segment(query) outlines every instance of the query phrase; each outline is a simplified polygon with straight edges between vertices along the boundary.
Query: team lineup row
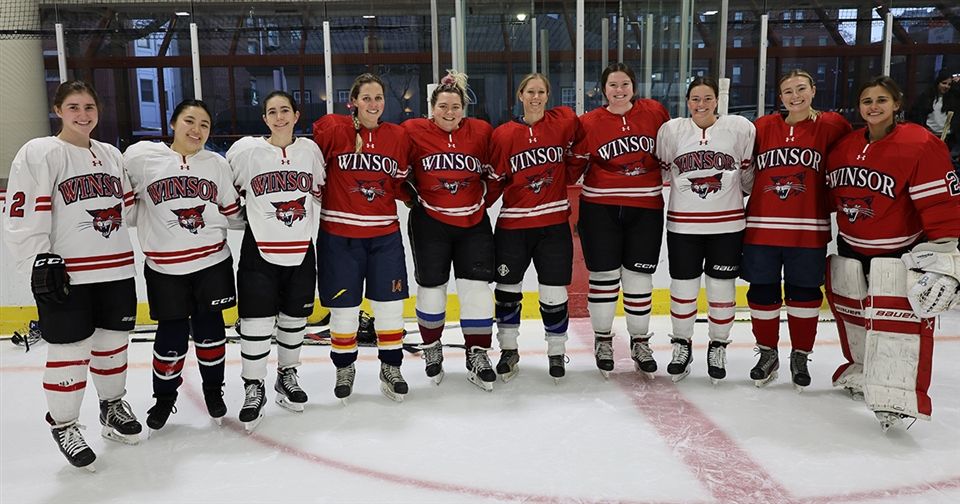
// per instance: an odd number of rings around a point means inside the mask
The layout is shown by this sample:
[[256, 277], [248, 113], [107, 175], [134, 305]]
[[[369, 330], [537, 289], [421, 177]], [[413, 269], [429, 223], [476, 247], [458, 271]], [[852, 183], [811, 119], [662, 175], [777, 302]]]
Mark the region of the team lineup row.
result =
[[[128, 336], [136, 318], [135, 260], [127, 228], [137, 226], [151, 317], [158, 321], [153, 360], [154, 406], [147, 411], [147, 427], [161, 430], [174, 410], [189, 339], [193, 337], [209, 416], [224, 417], [224, 309], [238, 305], [245, 400], [238, 415], [251, 431], [262, 418], [270, 341], [277, 339], [277, 401], [299, 412], [308, 398], [296, 380], [303, 337], [316, 294], [330, 312], [331, 358], [336, 369], [335, 396], [350, 397], [355, 373], [359, 304], [367, 297], [374, 311], [382, 393], [399, 402], [409, 389], [401, 373], [403, 334], [402, 301], [408, 297], [406, 266], [396, 200], [410, 207], [407, 229], [417, 285], [416, 310], [427, 374], [437, 385], [444, 378], [441, 338], [446, 318], [447, 283], [453, 266], [469, 381], [490, 392], [498, 375], [508, 381], [517, 371], [522, 277], [532, 261], [535, 267], [551, 377], [563, 378], [573, 252], [567, 184], [582, 182], [578, 228], [589, 277], [588, 305], [597, 367], [605, 375], [614, 368], [612, 322], [621, 289], [632, 358], [639, 373], [652, 374], [659, 369], [649, 343], [652, 283], [665, 229], [669, 264], [673, 353], [666, 371], [678, 382], [688, 374], [701, 277], [705, 282], [709, 313], [707, 366], [711, 380], [722, 380], [735, 307], [735, 278], [749, 281], [748, 301], [760, 358], [750, 375], [760, 387], [777, 377], [780, 311], [786, 303], [792, 382], [800, 389], [810, 383], [806, 357], [813, 349], [824, 280], [847, 362], [833, 375], [833, 383], [866, 402], [886, 430], [907, 417], [928, 419], [933, 318], [960, 298], [960, 185], [943, 142], [919, 126], [897, 121], [903, 98], [895, 82], [882, 76], [863, 84], [858, 99], [866, 127], [855, 132], [841, 116], [811, 108], [816, 89], [808, 73], [795, 69], [778, 82], [784, 110], [751, 122], [739, 116], [716, 116], [718, 85], [709, 77], [696, 77], [687, 88], [689, 117], [671, 119], [659, 101], [636, 98], [634, 72], [618, 62], [600, 76], [607, 104], [578, 118], [568, 107], [547, 108], [551, 84], [543, 74], [526, 75], [516, 92], [524, 114], [498, 128], [466, 116], [466, 75], [450, 72], [431, 95], [432, 118], [383, 123], [384, 85], [375, 74], [360, 75], [350, 91], [352, 114], [323, 116], [313, 124], [313, 140], [292, 135], [300, 115], [292, 95], [275, 90], [263, 101], [263, 118], [272, 135], [242, 138], [223, 157], [204, 149], [212, 118], [204, 102], [186, 99], [172, 112], [173, 143], [139, 142], [123, 152], [90, 138], [100, 106], [95, 90], [79, 80], [63, 83], [54, 98], [54, 111], [64, 122], [59, 135], [28, 141], [13, 161], [4, 212], [5, 240], [21, 268], [29, 272], [48, 354], [43, 383], [53, 437], [71, 465], [90, 468], [96, 457], [76, 427], [89, 369], [99, 397], [104, 437], [134, 444], [143, 428], [124, 400]], [[226, 229], [244, 229], [235, 283]], [[837, 255], [826, 257], [831, 211], [838, 212]], [[495, 321], [501, 353], [496, 367], [489, 360]], [[494, 233], [486, 209], [503, 198]], [[665, 206], [662, 188], [666, 179], [672, 190]], [[320, 230], [310, 229], [318, 211]]]

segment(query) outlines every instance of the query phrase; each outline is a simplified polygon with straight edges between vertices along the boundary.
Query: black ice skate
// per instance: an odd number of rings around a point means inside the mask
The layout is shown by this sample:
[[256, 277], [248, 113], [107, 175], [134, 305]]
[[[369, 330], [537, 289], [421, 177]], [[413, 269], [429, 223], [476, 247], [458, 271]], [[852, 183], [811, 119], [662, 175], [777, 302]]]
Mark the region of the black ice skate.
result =
[[673, 346], [673, 352], [671, 361], [668, 365], [668, 372], [671, 376], [672, 382], [678, 382], [685, 378], [690, 373], [690, 365], [692, 361], [691, 341], [683, 338], [672, 338], [671, 342]]
[[277, 393], [275, 400], [278, 405], [288, 410], [295, 412], [303, 412], [304, 408], [304, 404], [308, 401], [308, 396], [298, 384], [297, 373], [297, 369], [293, 367], [289, 367], [284, 369], [278, 369], [278, 373], [274, 388]]
[[802, 392], [803, 388], [809, 386], [811, 382], [811, 377], [809, 373], [807, 363], [809, 359], [809, 352], [805, 352], [800, 350], [792, 350], [790, 358], [790, 370], [794, 387], [797, 392]]
[[347, 366], [336, 369], [336, 379], [334, 391], [335, 396], [340, 399], [343, 404], [346, 404], [347, 398], [351, 395], [355, 377], [355, 363], [352, 363]]
[[607, 337], [595, 336], [595, 357], [596, 365], [605, 379], [609, 377], [609, 373], [614, 369], [614, 354], [612, 344], [612, 337]]
[[496, 366], [496, 372], [504, 383], [508, 382], [515, 377], [519, 370], [518, 364], [519, 360], [519, 354], [517, 349], [503, 349], [500, 354], [500, 358]]
[[554, 378], [555, 383], [559, 384], [561, 380], [565, 375], [565, 364], [568, 360], [565, 354], [557, 355], [548, 356], [549, 375]]
[[422, 351], [421, 357], [425, 360], [425, 371], [427, 376], [434, 384], [439, 385], [444, 377], [442, 343], [438, 340], [429, 344], [419, 346]]
[[146, 424], [151, 430], [156, 431], [164, 427], [170, 415], [177, 412], [175, 404], [178, 394], [176, 391], [171, 393], [159, 394], [155, 393], [153, 396], [156, 400], [156, 404], [147, 411], [147, 415]]
[[493, 390], [493, 383], [496, 379], [496, 374], [493, 369], [487, 354], [487, 349], [480, 347], [471, 347], [467, 352], [466, 366], [468, 371], [467, 377], [469, 381], [485, 391], [490, 392]]
[[245, 395], [245, 399], [239, 414], [239, 420], [244, 423], [245, 430], [249, 433], [253, 431], [259, 424], [262, 419], [263, 415], [262, 411], [265, 404], [265, 387], [262, 380], [254, 380], [244, 379]]
[[652, 378], [658, 367], [649, 344], [651, 334], [644, 337], [631, 339], [631, 357], [635, 364], [635, 369], [644, 375]]
[[96, 458], [95, 454], [86, 443], [80, 431], [84, 427], [75, 420], [61, 424], [57, 424], [48, 412], [45, 418], [51, 429], [53, 437], [61, 452], [66, 458], [70, 464], [76, 467], [86, 469], [93, 473], [97, 470], [93, 464]]
[[721, 380], [726, 377], [725, 362], [726, 364], [726, 348], [730, 341], [711, 340], [709, 344], [707, 354], [708, 372], [711, 382], [715, 385], [719, 384]]
[[205, 403], [208, 413], [213, 421], [218, 425], [222, 425], [222, 418], [227, 414], [227, 407], [223, 399], [223, 384], [205, 385], [202, 386]]
[[750, 370], [750, 377], [754, 382], [756, 387], [760, 388], [764, 387], [778, 377], [779, 360], [777, 348], [770, 348], [759, 344], [754, 350], [759, 357], [757, 364]]
[[119, 398], [111, 401], [100, 401], [100, 412], [99, 419], [102, 426], [101, 437], [111, 440], [133, 445], [138, 444], [140, 440], [139, 435], [142, 430], [142, 426], [137, 420], [128, 403]]
[[408, 385], [403, 378], [399, 366], [394, 366], [381, 362], [380, 379], [380, 389], [385, 396], [396, 402], [402, 402], [405, 396], [408, 392]]

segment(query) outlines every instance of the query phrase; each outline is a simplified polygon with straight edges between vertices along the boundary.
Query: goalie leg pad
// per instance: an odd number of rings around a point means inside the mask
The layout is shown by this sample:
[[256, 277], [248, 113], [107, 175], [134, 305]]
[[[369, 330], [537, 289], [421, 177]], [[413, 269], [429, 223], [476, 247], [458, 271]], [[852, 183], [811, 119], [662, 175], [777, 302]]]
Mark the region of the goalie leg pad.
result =
[[901, 413], [912, 417], [928, 419], [931, 412], [931, 403], [927, 391], [929, 385], [932, 360], [934, 318], [921, 319], [914, 313], [906, 296], [907, 288], [907, 270], [901, 260], [888, 258], [876, 258], [871, 261], [868, 307], [868, 326], [864, 359], [864, 398], [869, 408], [874, 411]]
[[826, 288], [829, 305], [837, 322], [842, 352], [847, 361], [836, 370], [832, 378], [834, 386], [849, 388], [856, 392], [862, 391], [862, 368], [866, 330], [865, 311], [864, 304], [867, 293], [866, 279], [859, 261], [833, 254], [828, 257]]

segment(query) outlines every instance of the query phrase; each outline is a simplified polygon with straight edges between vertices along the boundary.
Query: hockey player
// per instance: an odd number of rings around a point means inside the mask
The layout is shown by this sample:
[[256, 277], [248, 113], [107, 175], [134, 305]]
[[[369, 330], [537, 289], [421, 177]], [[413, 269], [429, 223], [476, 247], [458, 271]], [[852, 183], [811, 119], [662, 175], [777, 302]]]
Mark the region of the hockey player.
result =
[[408, 230], [418, 286], [416, 305], [427, 375], [438, 385], [443, 378], [441, 337], [445, 319], [447, 285], [452, 261], [460, 306], [460, 321], [465, 340], [468, 379], [483, 390], [491, 391], [496, 377], [487, 354], [491, 346], [494, 303], [489, 285], [494, 279], [494, 244], [492, 230], [486, 211], [487, 180], [492, 177], [488, 150], [492, 127], [482, 120], [464, 117], [467, 75], [449, 71], [431, 95], [432, 119], [412, 119], [402, 123], [412, 143], [411, 161], [412, 171], [407, 186], [412, 194]]
[[401, 401], [409, 389], [401, 374], [403, 334], [403, 300], [408, 297], [406, 266], [396, 207], [399, 186], [407, 174], [409, 141], [401, 126], [379, 121], [384, 109], [384, 86], [379, 77], [366, 72], [355, 79], [350, 92], [353, 114], [347, 116], [330, 114], [320, 118], [313, 124], [313, 135], [323, 154], [327, 168], [317, 245], [317, 265], [321, 303], [331, 311], [330, 325], [332, 342], [331, 357], [336, 368], [335, 396], [344, 400], [351, 394], [354, 380], [360, 304], [364, 296], [369, 299], [374, 312], [379, 354], [381, 391], [392, 400]]
[[495, 233], [497, 285], [495, 291], [497, 331], [501, 354], [496, 370], [503, 381], [509, 381], [518, 371], [518, 342], [522, 296], [521, 282], [532, 259], [538, 275], [540, 312], [544, 324], [550, 375], [558, 380], [565, 375], [565, 346], [568, 324], [567, 285], [571, 283], [573, 250], [571, 230], [568, 221], [570, 206], [567, 197], [567, 158], [579, 124], [575, 113], [568, 107], [547, 108], [550, 95], [550, 82], [543, 74], [535, 73], [523, 77], [516, 95], [523, 106], [523, 114], [495, 129], [491, 141], [491, 159], [496, 179], [496, 190], [504, 195]]
[[[666, 110], [658, 101], [636, 98], [636, 79], [632, 70], [624, 63], [613, 63], [602, 72], [601, 81], [608, 106], [595, 109], [580, 118], [581, 132], [573, 149], [581, 169], [586, 168], [580, 202], [578, 228], [589, 279], [588, 309], [595, 338], [595, 357], [597, 366], [605, 377], [614, 367], [612, 324], [621, 285], [632, 358], [638, 371], [649, 375], [658, 369], [649, 344], [652, 335], [649, 331], [653, 274], [658, 265], [663, 232], [663, 182], [658, 162], [655, 156], [657, 131], [670, 118]], [[571, 175], [571, 182], [579, 179], [581, 172]]]
[[270, 137], [252, 136], [241, 138], [225, 154], [233, 172], [233, 182], [244, 198], [247, 223], [241, 248], [237, 279], [242, 365], [241, 375], [245, 389], [245, 399], [238, 418], [251, 429], [259, 422], [265, 402], [265, 381], [272, 337], [276, 329], [278, 369], [275, 387], [277, 404], [292, 411], [302, 412], [308, 396], [298, 384], [297, 373], [307, 318], [313, 310], [316, 287], [316, 259], [313, 245], [314, 197], [318, 198], [324, 174], [323, 156], [311, 138], [294, 138], [293, 133], [300, 116], [295, 99], [285, 91], [272, 91], [264, 100], [262, 118], [271, 131]]
[[661, 128], [657, 137], [657, 155], [669, 172], [671, 190], [667, 218], [667, 244], [671, 281], [670, 285], [673, 356], [667, 370], [674, 382], [682, 379], [690, 372], [691, 348], [701, 277], [704, 272], [708, 304], [708, 373], [714, 384], [725, 377], [725, 353], [734, 319], [735, 303], [735, 280], [739, 273], [743, 234], [745, 226], [743, 196], [752, 186], [751, 160], [755, 137], [755, 128], [746, 118], [734, 115], [716, 116], [718, 85], [711, 77], [697, 77], [689, 84], [686, 96], [691, 117], [672, 119]]
[[837, 254], [829, 257], [827, 276], [828, 300], [836, 318], [845, 362], [833, 374], [833, 384], [864, 400], [885, 431], [901, 423], [903, 418], [929, 419], [932, 409], [927, 390], [931, 377], [934, 317], [956, 304], [960, 295], [960, 253], [956, 247], [960, 230], [960, 181], [952, 168], [946, 144], [919, 125], [898, 122], [897, 117], [903, 106], [902, 92], [891, 78], [883, 76], [869, 80], [859, 89], [859, 111], [867, 126], [844, 137], [829, 154], [826, 174], [830, 200], [836, 210], [838, 226]]
[[[826, 204], [824, 175], [826, 159], [832, 145], [852, 129], [839, 113], [815, 111], [811, 106], [817, 90], [812, 77], [804, 70], [794, 69], [780, 78], [778, 88], [785, 111], [761, 117], [755, 123], [757, 134], [754, 159], [755, 175], [752, 193], [747, 206], [741, 277], [751, 283], [747, 295], [759, 360], [749, 374], [759, 388], [776, 379], [779, 366], [778, 346], [781, 305], [785, 297], [792, 352], [789, 359], [792, 381], [798, 391], [810, 384], [811, 378], [807, 367], [808, 355], [812, 352], [817, 329], [826, 261], [826, 246], [830, 239], [829, 209]], [[785, 280], [781, 295], [781, 269]]]
[[226, 241], [228, 219], [239, 219], [239, 197], [234, 187], [230, 167], [222, 156], [203, 149], [211, 128], [211, 116], [206, 103], [188, 98], [174, 109], [170, 125], [174, 133], [173, 144], [143, 141], [130, 146], [124, 153], [124, 161], [136, 198], [136, 222], [140, 244], [145, 256], [144, 272], [151, 318], [158, 321], [154, 345], [153, 382], [155, 405], [148, 410], [147, 425], [154, 430], [162, 429], [175, 407], [189, 339], [192, 334], [202, 379], [202, 390], [209, 415], [219, 424], [227, 409], [222, 398], [225, 351], [225, 332], [222, 311], [236, 304], [236, 298], [231, 254]]
[[103, 438], [137, 444], [142, 427], [123, 398], [125, 393], [128, 338], [136, 319], [136, 298], [134, 256], [124, 215], [133, 201], [118, 149], [89, 137], [98, 123], [100, 102], [94, 89], [83, 81], [67, 81], [57, 88], [52, 109], [63, 122], [59, 135], [30, 140], [18, 152], [12, 163], [4, 212], [6, 242], [20, 270], [31, 271], [31, 289], [36, 300], [42, 337], [49, 343], [43, 383], [48, 409], [45, 419], [60, 450], [72, 465], [93, 470], [96, 456], [82, 436], [78, 422], [89, 367], [99, 400]]

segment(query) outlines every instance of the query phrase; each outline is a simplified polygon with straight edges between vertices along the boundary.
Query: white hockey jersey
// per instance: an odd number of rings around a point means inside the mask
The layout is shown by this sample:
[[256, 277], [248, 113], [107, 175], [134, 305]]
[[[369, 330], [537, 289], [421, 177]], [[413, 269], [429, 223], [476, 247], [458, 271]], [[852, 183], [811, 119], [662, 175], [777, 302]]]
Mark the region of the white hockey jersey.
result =
[[225, 159], [216, 153], [204, 150], [190, 156], [182, 156], [163, 143], [142, 141], [128, 147], [123, 156], [125, 167], [136, 198], [136, 223], [140, 243], [148, 265], [156, 271], [167, 274], [178, 275], [188, 274], [222, 262], [231, 255], [226, 241], [227, 217], [239, 218], [239, 197], [233, 185], [231, 170]]
[[667, 231], [688, 234], [717, 234], [741, 231], [745, 228], [743, 193], [751, 190], [753, 182], [751, 162], [755, 138], [755, 126], [742, 116], [727, 115], [718, 118], [712, 126], [702, 130], [691, 118], [675, 118], [664, 124], [657, 134], [657, 156], [669, 172], [664, 176], [670, 178], [670, 197], [667, 214]]
[[310, 139], [298, 138], [289, 146], [283, 148], [271, 145], [265, 137], [250, 137], [239, 139], [225, 154], [233, 173], [233, 182], [244, 199], [247, 221], [261, 256], [270, 263], [282, 266], [295, 266], [301, 264], [312, 240], [314, 208], [313, 199], [319, 204], [320, 188], [324, 180], [325, 168], [322, 154], [318, 146]]
[[12, 163], [4, 212], [5, 240], [20, 270], [30, 273], [36, 254], [53, 252], [64, 259], [71, 284], [87, 284], [125, 279], [135, 276], [134, 256], [125, 218], [126, 208], [133, 205], [133, 195], [123, 171], [121, 154], [115, 147], [91, 139], [89, 148], [78, 147], [52, 136], [31, 140], [20, 149]]

